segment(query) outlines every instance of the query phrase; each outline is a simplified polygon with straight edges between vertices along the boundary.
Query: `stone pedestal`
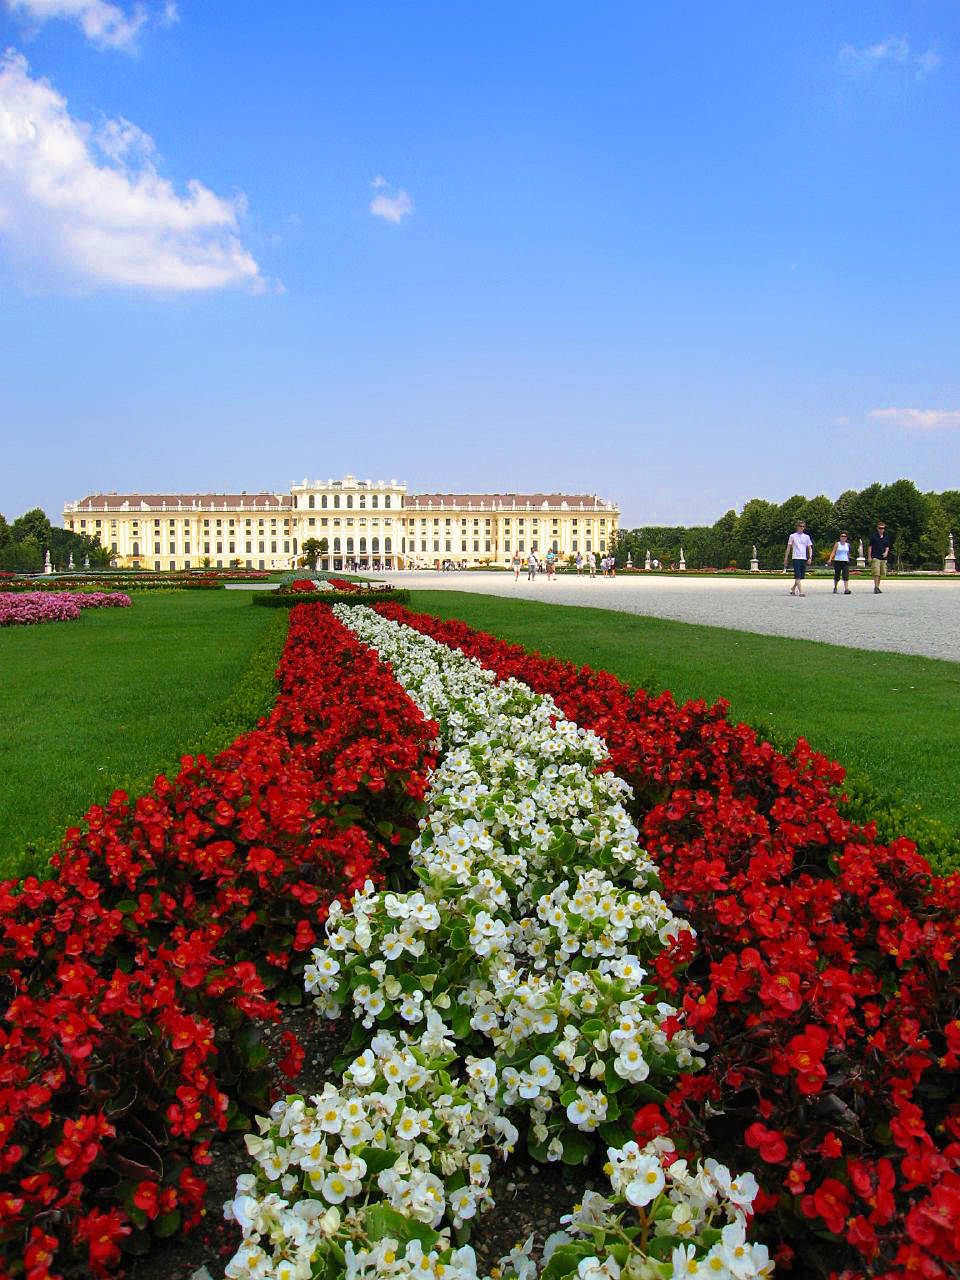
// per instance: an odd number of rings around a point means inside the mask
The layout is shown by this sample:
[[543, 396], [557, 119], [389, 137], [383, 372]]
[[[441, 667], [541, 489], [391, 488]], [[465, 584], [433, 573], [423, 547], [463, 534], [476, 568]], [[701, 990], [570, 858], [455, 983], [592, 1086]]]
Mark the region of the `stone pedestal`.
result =
[[45, 554], [44, 568], [43, 572], [48, 575], [53, 573], [53, 566], [52, 568], [50, 553], [48, 548]]
[[949, 543], [948, 552], [944, 562], [944, 573], [957, 574], [957, 568], [953, 534], [949, 534]]
[[856, 563], [858, 569], [866, 569], [866, 564], [862, 539], [860, 539], [858, 543], [858, 553]]
[[752, 548], [752, 555], [750, 563], [750, 572], [759, 572], [759, 563], [755, 544]]
[[647, 550], [645, 560], [644, 568], [648, 571], [652, 569], [651, 560], [651, 554], [649, 550]]
[[628, 555], [626, 565], [627, 569], [632, 569], [633, 567], [631, 555], [629, 552]]
[[684, 571], [686, 568], [686, 563], [684, 553], [682, 546], [681, 545], [680, 552], [679, 565], [678, 567], [680, 571]]

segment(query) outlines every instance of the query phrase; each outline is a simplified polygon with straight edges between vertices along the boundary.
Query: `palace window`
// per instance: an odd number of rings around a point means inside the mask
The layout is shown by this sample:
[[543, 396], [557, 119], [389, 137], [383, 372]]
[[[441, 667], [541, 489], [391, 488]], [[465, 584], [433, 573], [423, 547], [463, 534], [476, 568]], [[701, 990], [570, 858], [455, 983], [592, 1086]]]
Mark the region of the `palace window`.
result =
[[346, 507], [353, 509], [353, 497], [349, 493], [346, 497]]
[[156, 541], [154, 545], [155, 547], [155, 554], [159, 554], [161, 549], [161, 545], [159, 541]]
[[392, 552], [392, 537], [386, 537], [384, 541], [384, 549], [387, 554]]
[[384, 502], [384, 508], [391, 508], [391, 496], [386, 494]]
[[378, 507], [378, 495], [372, 495], [371, 500], [371, 505], [373, 509]]
[[321, 498], [321, 508], [327, 508], [328, 504], [328, 499], [325, 493]]
[[175, 541], [170, 541], [169, 546], [169, 554], [175, 554], [176, 549], [176, 545]]
[[315, 495], [309, 495], [308, 504], [309, 509], [315, 509]]

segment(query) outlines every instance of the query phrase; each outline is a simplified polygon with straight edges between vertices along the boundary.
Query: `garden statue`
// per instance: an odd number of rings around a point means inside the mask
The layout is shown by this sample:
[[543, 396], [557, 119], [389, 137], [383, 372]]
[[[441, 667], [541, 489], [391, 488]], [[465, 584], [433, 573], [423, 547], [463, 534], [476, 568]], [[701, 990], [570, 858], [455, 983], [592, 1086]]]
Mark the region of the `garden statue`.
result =
[[862, 537], [858, 543], [857, 568], [862, 569], [866, 567]]
[[649, 549], [647, 548], [644, 568], [648, 571], [651, 570], [651, 554]]
[[631, 554], [629, 551], [628, 553], [626, 565], [627, 569], [632, 569], [633, 567]]
[[74, 569], [74, 560], [72, 550], [69, 555], [68, 564], [68, 570], [72, 572]]
[[948, 552], [944, 564], [944, 572], [953, 574], [957, 573], [957, 567], [953, 533], [949, 533], [949, 543]]
[[90, 569], [90, 564], [89, 555], [87, 554], [84, 558], [84, 566], [83, 564], [84, 569]]
[[757, 549], [755, 545], [752, 546], [752, 555], [750, 565], [751, 572], [759, 572], [759, 564], [758, 560]]
[[49, 549], [47, 549], [45, 554], [44, 569], [44, 574], [52, 574], [53, 570]]
[[684, 571], [686, 568], [686, 563], [683, 549], [682, 544], [680, 548], [679, 566], [679, 570]]

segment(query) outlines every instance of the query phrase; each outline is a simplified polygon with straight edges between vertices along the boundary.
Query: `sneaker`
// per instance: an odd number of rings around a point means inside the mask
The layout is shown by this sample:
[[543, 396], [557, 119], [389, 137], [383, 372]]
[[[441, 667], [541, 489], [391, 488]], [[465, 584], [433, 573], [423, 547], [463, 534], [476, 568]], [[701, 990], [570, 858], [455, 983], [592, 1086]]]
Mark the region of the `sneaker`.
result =
[[844, 592], [844, 594], [852, 594], [852, 593], [849, 589], [845, 589]]

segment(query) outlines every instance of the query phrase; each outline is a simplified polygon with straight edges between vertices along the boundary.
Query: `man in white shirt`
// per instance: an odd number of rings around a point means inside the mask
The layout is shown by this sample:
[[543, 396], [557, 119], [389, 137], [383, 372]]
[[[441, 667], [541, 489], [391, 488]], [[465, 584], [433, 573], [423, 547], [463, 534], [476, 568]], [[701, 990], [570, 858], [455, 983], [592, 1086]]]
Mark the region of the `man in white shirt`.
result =
[[798, 521], [795, 532], [789, 537], [784, 560], [784, 570], [788, 568], [788, 560], [792, 559], [794, 582], [789, 594], [805, 596], [802, 587], [808, 565], [812, 565], [813, 547], [812, 540], [805, 530], [805, 521]]

